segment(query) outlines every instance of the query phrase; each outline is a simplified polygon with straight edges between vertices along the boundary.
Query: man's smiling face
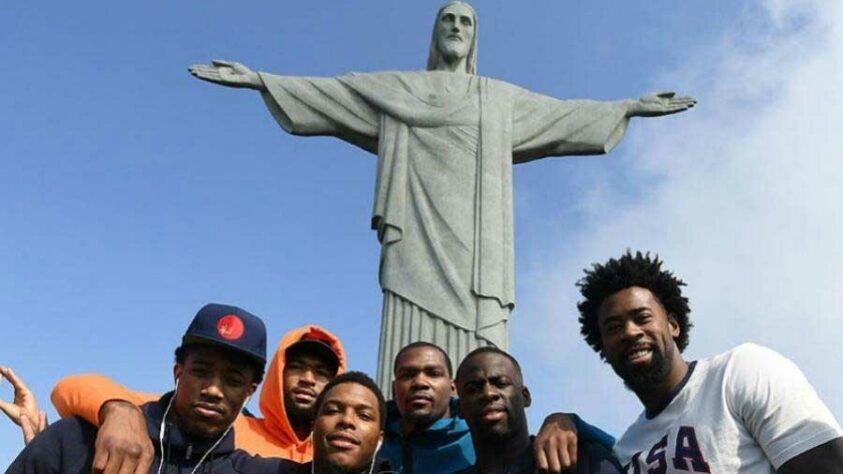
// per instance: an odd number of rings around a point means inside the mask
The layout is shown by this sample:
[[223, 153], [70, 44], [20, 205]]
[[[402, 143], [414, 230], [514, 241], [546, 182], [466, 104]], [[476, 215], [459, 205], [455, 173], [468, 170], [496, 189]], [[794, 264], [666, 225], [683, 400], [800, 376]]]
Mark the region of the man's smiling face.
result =
[[324, 396], [324, 400], [319, 408], [314, 425], [313, 437], [314, 443], [314, 460], [328, 465], [336, 471], [345, 472], [359, 472], [367, 467], [373, 460], [377, 447], [383, 436], [381, 424], [378, 398], [369, 388], [357, 383], [344, 381], [332, 387]]
[[602, 302], [597, 312], [598, 324], [602, 340], [604, 357], [631, 390], [636, 391], [658, 385], [664, 381], [671, 369], [671, 364], [677, 359], [678, 349], [674, 340], [679, 334], [679, 327], [675, 319], [669, 315], [659, 300], [649, 290], [639, 287], [630, 287], [612, 294]]

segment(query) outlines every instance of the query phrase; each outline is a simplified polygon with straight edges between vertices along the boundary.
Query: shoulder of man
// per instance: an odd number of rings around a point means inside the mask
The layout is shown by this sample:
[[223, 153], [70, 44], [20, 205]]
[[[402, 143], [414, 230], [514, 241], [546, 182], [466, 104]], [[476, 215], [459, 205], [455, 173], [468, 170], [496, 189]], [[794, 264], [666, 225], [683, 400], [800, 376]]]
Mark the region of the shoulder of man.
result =
[[703, 377], [706, 383], [711, 383], [718, 380], [723, 383], [738, 387], [746, 383], [750, 383], [760, 377], [775, 376], [781, 363], [798, 371], [798, 367], [791, 361], [777, 352], [767, 347], [754, 343], [743, 343], [731, 349], [696, 362], [695, 378]]
[[[727, 385], [727, 389], [736, 390], [753, 390], [760, 381], [772, 382], [780, 388], [789, 380], [808, 383], [798, 366], [791, 360], [770, 348], [754, 343], [744, 343], [730, 350], [712, 357], [703, 362], [707, 364], [707, 371], [714, 377], [722, 376], [723, 383]], [[722, 375], [714, 375], [718, 373]]]
[[843, 429], [800, 369], [794, 362], [773, 350], [756, 344], [743, 344], [728, 352], [723, 354], [723, 388], [727, 405], [763, 450], [771, 464], [776, 468], [798, 455], [833, 439], [843, 436]]
[[770, 348], [756, 343], [746, 342], [720, 354], [713, 356], [711, 360], [737, 360], [772, 357], [775, 358], [784, 358], [781, 354]]

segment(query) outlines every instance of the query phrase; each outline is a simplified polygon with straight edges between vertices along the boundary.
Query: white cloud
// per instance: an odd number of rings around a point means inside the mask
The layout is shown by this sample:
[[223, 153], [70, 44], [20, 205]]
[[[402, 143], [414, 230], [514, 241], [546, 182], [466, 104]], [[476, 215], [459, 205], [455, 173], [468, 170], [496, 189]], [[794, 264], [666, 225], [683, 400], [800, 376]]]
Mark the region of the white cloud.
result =
[[687, 64], [658, 82], [677, 85], [701, 99], [698, 109], [674, 119], [638, 120], [630, 129], [624, 162], [626, 180], [651, 183], [632, 201], [601, 182], [584, 208], [592, 225], [578, 230], [546, 265], [534, 265], [521, 303], [547, 319], [535, 322], [549, 329], [536, 334], [514, 324], [514, 341], [527, 340], [529, 346], [554, 348], [542, 354], [548, 362], [534, 364], [532, 382], [539, 392], [561, 394], [555, 399], [541, 400], [533, 417], [564, 404], [618, 434], [640, 409], [637, 401], [578, 336], [574, 305], [578, 298], [572, 284], [581, 274], [571, 272], [620, 254], [625, 248], [654, 250], [664, 258], [667, 267], [687, 281], [695, 324], [687, 357], [705, 357], [750, 340], [771, 346], [798, 363], [837, 417], [843, 421], [843, 380], [837, 375], [843, 364], [840, 335], [843, 325], [843, 125], [843, 2], [770, 0], [739, 24], [744, 27], [689, 55]]

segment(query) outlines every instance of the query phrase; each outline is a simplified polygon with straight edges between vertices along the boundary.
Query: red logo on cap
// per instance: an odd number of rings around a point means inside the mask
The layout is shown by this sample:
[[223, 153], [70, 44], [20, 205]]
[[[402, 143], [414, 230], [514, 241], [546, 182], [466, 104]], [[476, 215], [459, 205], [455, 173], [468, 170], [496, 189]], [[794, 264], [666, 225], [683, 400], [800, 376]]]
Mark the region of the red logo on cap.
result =
[[232, 314], [224, 316], [218, 321], [216, 328], [220, 336], [228, 340], [235, 340], [241, 337], [244, 331], [244, 324], [240, 318]]

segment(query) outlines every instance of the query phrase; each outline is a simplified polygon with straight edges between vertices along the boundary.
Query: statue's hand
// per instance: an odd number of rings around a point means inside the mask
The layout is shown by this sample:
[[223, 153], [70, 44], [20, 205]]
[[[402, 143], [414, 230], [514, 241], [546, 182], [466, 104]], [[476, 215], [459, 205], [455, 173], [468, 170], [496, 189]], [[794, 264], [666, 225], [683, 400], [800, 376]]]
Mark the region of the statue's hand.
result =
[[220, 60], [213, 60], [211, 65], [192, 65], [188, 69], [191, 74], [197, 78], [225, 86], [243, 88], [250, 88], [260, 90], [264, 89], [263, 83], [257, 73], [256, 73], [240, 63]]
[[646, 95], [637, 100], [630, 101], [628, 116], [631, 117], [637, 116], [644, 117], [655, 117], [677, 113], [685, 111], [693, 107], [697, 102], [694, 98], [685, 96], [679, 97], [673, 92], [659, 92]]

